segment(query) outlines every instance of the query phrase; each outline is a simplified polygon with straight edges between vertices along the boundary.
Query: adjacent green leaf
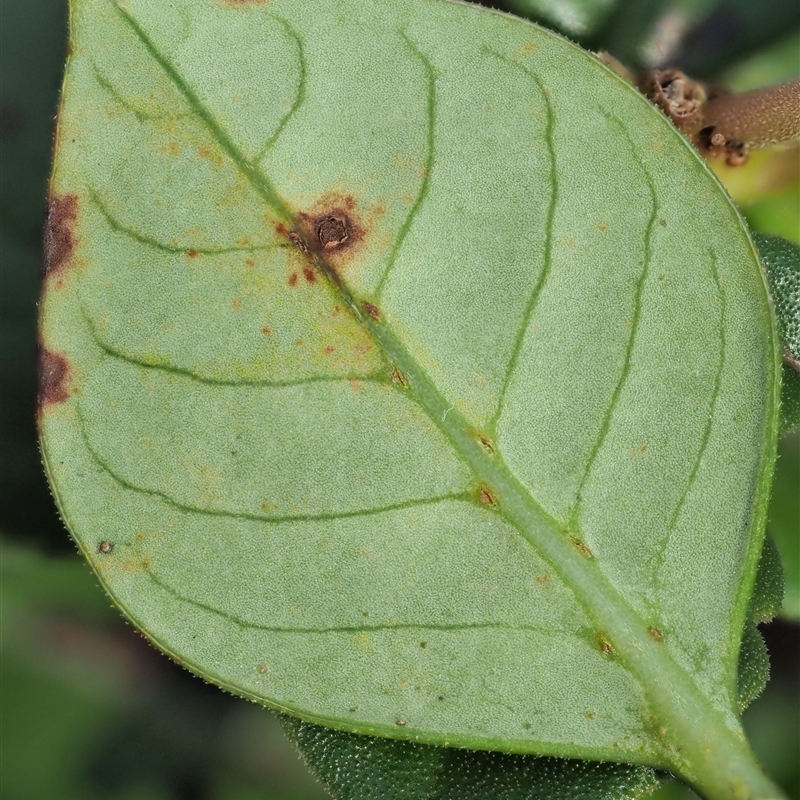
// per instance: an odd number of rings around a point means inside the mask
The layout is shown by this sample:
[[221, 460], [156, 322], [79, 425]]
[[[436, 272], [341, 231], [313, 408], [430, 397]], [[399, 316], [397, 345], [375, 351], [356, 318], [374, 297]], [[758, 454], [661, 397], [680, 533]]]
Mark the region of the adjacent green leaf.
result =
[[750, 783], [764, 781], [738, 737], [736, 663], [761, 544], [777, 431], [778, 348], [764, 279], [742, 221], [705, 165], [656, 108], [593, 57], [547, 31], [503, 15], [444, 0], [271, 2], [77, 0], [53, 183], [42, 319], [41, 426], [46, 463], [64, 518], [114, 600], [159, 646], [211, 681], [297, 716], [350, 731], [442, 744], [637, 763], [672, 769], [702, 788], [738, 772]]
[[765, 643], [757, 626], [774, 618], [781, 607], [784, 597], [784, 573], [780, 554], [773, 540], [768, 537], [765, 541], [758, 567], [754, 589], [750, 604], [750, 618], [746, 625], [739, 655], [738, 676], [738, 698], [740, 709], [744, 709], [763, 692], [769, 678], [770, 667], [769, 654]]
[[800, 620], [800, 495], [797, 490], [800, 485], [800, 428], [783, 437], [779, 444], [776, 468], [769, 514], [769, 532], [780, 552], [785, 577], [786, 587], [781, 615], [786, 618]]
[[777, 318], [779, 332], [784, 350], [784, 363], [782, 397], [782, 429], [787, 430], [800, 423], [800, 345], [800, 245], [777, 236], [757, 232], [754, 236], [768, 280]]
[[318, 726], [285, 715], [282, 719], [284, 729], [325, 786], [337, 800], [519, 800], [555, 798], [559, 800], [632, 800], [646, 796], [660, 784], [653, 769], [635, 766], [461, 750], [355, 735]]

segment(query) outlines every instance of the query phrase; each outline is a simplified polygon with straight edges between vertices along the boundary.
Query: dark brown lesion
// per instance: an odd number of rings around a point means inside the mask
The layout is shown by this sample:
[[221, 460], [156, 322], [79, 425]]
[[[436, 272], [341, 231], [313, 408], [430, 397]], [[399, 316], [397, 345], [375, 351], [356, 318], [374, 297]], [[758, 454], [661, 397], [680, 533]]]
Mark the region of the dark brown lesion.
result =
[[346, 215], [330, 214], [317, 221], [314, 226], [315, 237], [320, 247], [324, 250], [331, 250], [340, 248], [346, 245], [350, 237], [350, 232], [351, 224], [349, 219]]
[[353, 255], [365, 238], [367, 230], [351, 194], [340, 194], [328, 193], [322, 197], [311, 207], [297, 214], [297, 228], [287, 233], [289, 240], [303, 252], [313, 252], [332, 268], [338, 270], [345, 266], [346, 260]]
[[48, 210], [44, 240], [43, 275], [45, 279], [53, 275], [64, 271], [71, 261], [75, 248], [76, 237], [74, 231], [74, 226], [77, 219], [79, 203], [77, 195], [73, 194], [64, 194], [51, 197], [48, 204]]
[[43, 347], [39, 351], [38, 375], [39, 379], [38, 406], [40, 411], [49, 406], [64, 403], [70, 396], [70, 368], [68, 360], [61, 354]]

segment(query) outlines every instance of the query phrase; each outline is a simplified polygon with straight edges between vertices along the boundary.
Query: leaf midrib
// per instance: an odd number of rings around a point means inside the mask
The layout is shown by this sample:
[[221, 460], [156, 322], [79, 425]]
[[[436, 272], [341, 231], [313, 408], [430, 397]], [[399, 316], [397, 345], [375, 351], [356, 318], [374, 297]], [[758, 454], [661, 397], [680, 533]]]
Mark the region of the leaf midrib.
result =
[[[489, 487], [497, 502], [496, 510], [555, 570], [597, 626], [598, 639], [606, 639], [639, 684], [658, 721], [676, 734], [669, 738], [686, 746], [688, 742], [706, 743], [721, 735], [726, 739], [737, 733], [730, 725], [732, 717], [719, 711], [699, 690], [689, 673], [676, 663], [664, 645], [651, 635], [648, 625], [602, 573], [596, 560], [570, 536], [570, 531], [547, 513], [521, 484], [496, 451], [489, 453], [466, 418], [447, 400], [382, 318], [374, 318], [367, 313], [323, 255], [307, 241], [310, 255], [346, 305], [405, 379], [407, 391], [446, 437], [458, 455], [469, 465], [481, 485]], [[266, 175], [246, 158], [172, 64], [155, 46], [146, 32], [131, 14], [112, 0], [113, 6], [181, 93], [208, 130], [283, 224], [302, 232], [293, 212]], [[683, 765], [683, 759], [670, 748], [668, 742], [659, 742], [652, 736], [654, 747], [664, 755], [662, 765]], [[682, 709], [691, 707], [697, 716], [690, 722]]]

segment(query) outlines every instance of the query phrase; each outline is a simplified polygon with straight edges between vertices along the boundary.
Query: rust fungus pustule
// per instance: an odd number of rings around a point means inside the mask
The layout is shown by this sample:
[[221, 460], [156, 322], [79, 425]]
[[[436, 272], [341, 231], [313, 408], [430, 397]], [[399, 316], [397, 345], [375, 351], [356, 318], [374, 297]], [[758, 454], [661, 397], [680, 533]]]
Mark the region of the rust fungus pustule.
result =
[[374, 319], [379, 320], [381, 316], [380, 311], [377, 306], [367, 301], [362, 302], [362, 307], [367, 314]]
[[63, 355], [43, 347], [39, 354], [39, 379], [38, 402], [40, 410], [46, 406], [61, 404], [69, 398], [69, 363]]
[[484, 505], [491, 507], [496, 507], [497, 503], [497, 499], [493, 492], [485, 485], [481, 485], [478, 490], [478, 500]]
[[[352, 195], [329, 193], [322, 197], [309, 208], [297, 214], [298, 229], [286, 234], [293, 243], [297, 237], [304, 243], [302, 248], [316, 251], [326, 265], [337, 272], [345, 268], [366, 237], [368, 227], [364, 220], [363, 210], [359, 210]], [[375, 208], [368, 212], [371, 219], [380, 213]]]
[[330, 250], [337, 249], [346, 244], [350, 237], [350, 224], [348, 218], [341, 214], [329, 214], [316, 221], [315, 226], [315, 236], [320, 246], [323, 250]]
[[43, 260], [43, 276], [47, 278], [64, 270], [71, 260], [75, 247], [74, 225], [77, 219], [78, 209], [78, 197], [74, 194], [65, 194], [51, 197], [48, 203], [48, 210], [44, 237]]

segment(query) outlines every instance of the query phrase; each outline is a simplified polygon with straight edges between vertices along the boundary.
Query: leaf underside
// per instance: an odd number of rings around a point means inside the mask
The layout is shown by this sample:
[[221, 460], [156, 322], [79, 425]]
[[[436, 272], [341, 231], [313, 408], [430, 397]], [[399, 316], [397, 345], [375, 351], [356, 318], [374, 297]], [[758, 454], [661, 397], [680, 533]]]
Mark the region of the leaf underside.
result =
[[737, 728], [737, 657], [759, 554], [776, 436], [778, 350], [763, 276], [740, 218], [702, 162], [655, 109], [594, 58], [551, 33], [501, 14], [445, 1], [183, 2], [76, 0], [51, 199], [41, 326], [41, 430], [46, 464], [63, 517], [104, 585], [131, 620], [164, 650], [207, 679], [280, 710], [346, 730], [428, 742], [666, 766], [655, 698], [663, 676], [687, 676], [716, 715]]

